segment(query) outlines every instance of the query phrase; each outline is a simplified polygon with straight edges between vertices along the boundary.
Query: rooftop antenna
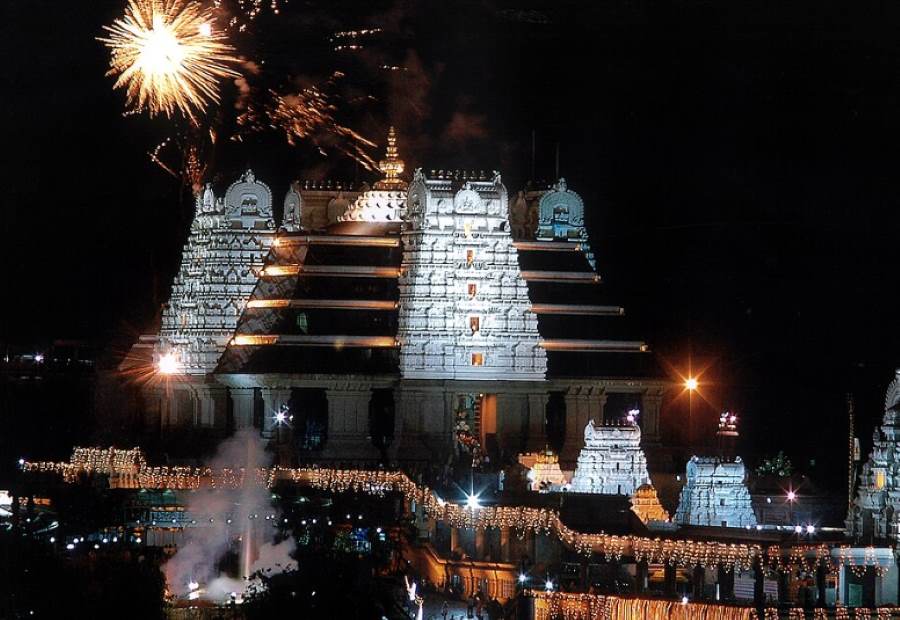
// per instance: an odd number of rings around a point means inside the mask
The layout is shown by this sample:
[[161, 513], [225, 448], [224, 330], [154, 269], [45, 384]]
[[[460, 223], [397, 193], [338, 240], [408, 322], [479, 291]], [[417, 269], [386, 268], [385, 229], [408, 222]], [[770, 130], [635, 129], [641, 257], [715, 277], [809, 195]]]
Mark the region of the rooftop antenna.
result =
[[852, 394], [847, 393], [847, 399], [848, 421], [848, 511], [852, 510], [854, 500], [853, 495], [855, 475], [858, 447], [857, 441], [854, 435], [854, 402]]
[[560, 146], [559, 142], [556, 143], [555, 162], [555, 171], [554, 182], [560, 178]]
[[536, 131], [533, 129], [531, 133], [531, 178], [532, 184], [535, 180], [535, 176], [536, 172], [535, 168], [536, 164]]

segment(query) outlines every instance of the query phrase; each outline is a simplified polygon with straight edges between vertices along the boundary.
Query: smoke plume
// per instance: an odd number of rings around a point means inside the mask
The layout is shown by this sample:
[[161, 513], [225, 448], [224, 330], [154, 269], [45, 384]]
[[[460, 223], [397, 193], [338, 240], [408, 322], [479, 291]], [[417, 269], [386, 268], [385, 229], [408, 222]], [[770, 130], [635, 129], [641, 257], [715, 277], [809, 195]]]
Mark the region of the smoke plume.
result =
[[[260, 571], [269, 575], [296, 568], [291, 556], [294, 549], [293, 538], [277, 541], [281, 516], [272, 505], [270, 491], [256, 480], [255, 469], [271, 466], [271, 456], [265, 452], [264, 441], [254, 429], [242, 429], [221, 444], [211, 464], [211, 468], [245, 468], [244, 484], [240, 488], [228, 489], [201, 488], [188, 494], [184, 508], [193, 525], [185, 527], [183, 537], [177, 551], [163, 567], [169, 591], [177, 596], [201, 597], [220, 601], [235, 593], [240, 594], [252, 585], [251, 578]], [[221, 568], [223, 558], [234, 551], [238, 557], [238, 575], [228, 575]]]

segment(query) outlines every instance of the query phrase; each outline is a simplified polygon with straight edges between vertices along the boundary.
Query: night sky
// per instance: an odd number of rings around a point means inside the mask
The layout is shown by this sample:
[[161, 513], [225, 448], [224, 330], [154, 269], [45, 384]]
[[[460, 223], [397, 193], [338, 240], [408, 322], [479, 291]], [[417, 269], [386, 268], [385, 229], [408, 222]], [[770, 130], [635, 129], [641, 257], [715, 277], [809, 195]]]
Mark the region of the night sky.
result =
[[[865, 447], [882, 410], [883, 392], [900, 360], [895, 288], [898, 263], [897, 169], [900, 162], [900, 9], [891, 3], [867, 3], [866, 12], [831, 3], [676, 2], [494, 2], [354, 3], [289, 1], [278, 19], [260, 17], [242, 54], [264, 56], [286, 76], [323, 75], [331, 65], [349, 67], [344, 94], [372, 94], [366, 105], [341, 109], [348, 123], [380, 142], [388, 124], [396, 124], [408, 167], [500, 169], [512, 193], [531, 177], [531, 137], [536, 135], [536, 178], [552, 179], [558, 144], [560, 172], [584, 198], [598, 266], [612, 299], [626, 306], [630, 320], [663, 360], [679, 370], [708, 367], [710, 411], [727, 406], [742, 414], [745, 452], [754, 456], [783, 448], [804, 470], [837, 475], [844, 460], [844, 394], [855, 393]], [[59, 337], [119, 342], [150, 328], [179, 262], [193, 203], [176, 181], [150, 162], [146, 154], [176, 123], [123, 114], [124, 98], [105, 74], [108, 53], [96, 39], [125, 3], [5, 0], [0, 9], [0, 44], [5, 69], [0, 74], [4, 190], [0, 342], [38, 347]], [[273, 188], [278, 208], [290, 180], [318, 174], [363, 179], [367, 175], [333, 153], [325, 161], [307, 145], [290, 150], [277, 135], [221, 148], [211, 174], [220, 192], [248, 164]], [[386, 29], [358, 59], [335, 58], [326, 41], [330, 31], [369, 26]], [[385, 58], [409, 70], [389, 84], [366, 71]]]

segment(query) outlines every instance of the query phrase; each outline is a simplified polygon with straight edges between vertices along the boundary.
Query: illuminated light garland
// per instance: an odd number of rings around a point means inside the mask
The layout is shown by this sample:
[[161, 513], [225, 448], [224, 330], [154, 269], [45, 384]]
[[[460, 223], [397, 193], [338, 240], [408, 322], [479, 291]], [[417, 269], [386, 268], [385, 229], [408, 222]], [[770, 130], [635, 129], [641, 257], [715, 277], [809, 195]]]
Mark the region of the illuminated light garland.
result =
[[881, 564], [876, 556], [875, 548], [871, 546], [866, 547], [864, 551], [863, 565], [858, 565], [850, 550], [849, 546], [844, 545], [839, 548], [838, 568], [848, 567], [857, 578], [862, 578], [870, 567], [875, 569], [876, 573], [879, 577], [883, 577], [889, 570], [891, 566]]
[[[779, 545], [764, 548], [757, 544], [742, 544], [666, 539], [577, 532], [563, 523], [558, 512], [552, 509], [517, 506], [487, 506], [474, 509], [441, 500], [427, 487], [421, 487], [401, 471], [349, 470], [326, 468], [286, 468], [276, 467], [255, 469], [253, 483], [272, 488], [280, 479], [332, 493], [359, 492], [380, 497], [394, 491], [422, 506], [427, 516], [452, 527], [477, 529], [506, 528], [515, 529], [521, 538], [528, 532], [555, 536], [564, 544], [584, 554], [596, 553], [607, 560], [619, 560], [625, 556], [633, 557], [636, 562], [661, 563], [673, 566], [715, 568], [750, 570], [758, 558], [768, 570], [789, 571], [799, 569], [811, 572], [822, 564], [831, 571], [835, 568], [827, 545], [801, 545], [790, 549], [786, 560]], [[30, 472], [48, 472], [60, 475], [67, 482], [76, 482], [80, 473], [110, 474], [111, 483], [121, 488], [196, 489], [206, 485], [212, 488], [237, 488], [244, 485], [248, 473], [244, 468], [214, 470], [208, 467], [170, 466], [149, 467], [139, 448], [127, 450], [88, 448], [76, 448], [70, 463], [44, 462], [25, 462], [23, 469]], [[879, 564], [873, 547], [866, 550], [862, 565], [857, 565], [844, 546], [838, 558], [840, 567], [847, 565], [857, 574], [873, 566], [881, 576], [888, 568]]]
[[756, 617], [755, 610], [749, 607], [726, 606], [702, 603], [683, 603], [675, 601], [633, 598], [626, 598], [589, 594], [550, 592], [528, 590], [527, 594], [535, 599], [535, 620], [632, 620], [636, 619], [657, 620], [691, 620], [699, 618], [706, 620], [749, 620]]

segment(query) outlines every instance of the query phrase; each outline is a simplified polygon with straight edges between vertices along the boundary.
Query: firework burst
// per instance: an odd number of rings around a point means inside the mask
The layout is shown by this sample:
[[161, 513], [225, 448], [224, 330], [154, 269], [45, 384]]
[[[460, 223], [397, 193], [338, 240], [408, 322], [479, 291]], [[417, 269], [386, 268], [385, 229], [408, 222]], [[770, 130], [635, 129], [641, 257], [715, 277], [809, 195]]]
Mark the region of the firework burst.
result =
[[238, 61], [224, 34], [213, 29], [213, 11], [196, 2], [181, 0], [130, 0], [123, 16], [104, 28], [110, 34], [99, 39], [111, 50], [110, 75], [118, 76], [113, 88], [125, 88], [128, 106], [136, 112], [147, 110], [151, 117], [161, 114], [171, 117], [177, 109], [196, 124], [198, 114], [203, 112], [210, 103], [219, 101], [219, 83], [221, 79], [241, 75], [232, 68]]

